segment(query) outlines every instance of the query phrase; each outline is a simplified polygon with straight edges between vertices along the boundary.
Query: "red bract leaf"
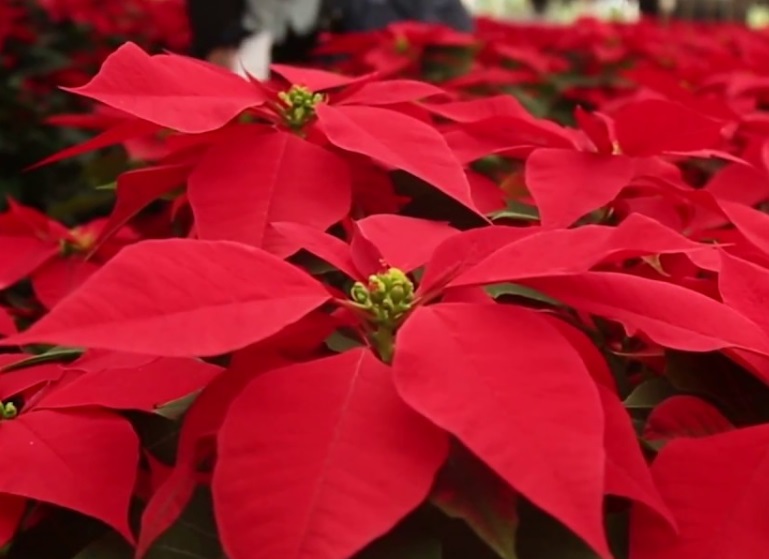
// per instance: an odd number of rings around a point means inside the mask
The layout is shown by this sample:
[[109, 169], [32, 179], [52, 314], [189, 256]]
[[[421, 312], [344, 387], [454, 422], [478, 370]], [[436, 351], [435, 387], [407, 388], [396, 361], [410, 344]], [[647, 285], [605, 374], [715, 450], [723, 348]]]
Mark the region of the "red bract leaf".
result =
[[708, 149], [718, 146], [722, 138], [721, 131], [723, 124], [700, 113], [694, 111], [680, 104], [662, 100], [650, 99], [626, 105], [613, 114], [617, 139], [623, 154], [634, 156], [642, 156], [653, 155], [668, 151], [683, 152]]
[[671, 253], [682, 253], [690, 255], [698, 264], [717, 269], [717, 253], [710, 248], [693, 241], [647, 217], [634, 214], [617, 227], [591, 225], [573, 229], [545, 231], [528, 235], [498, 248], [452, 281], [451, 286], [496, 283], [530, 277], [558, 275], [587, 271], [599, 264], [608, 260]]
[[446, 92], [439, 87], [425, 82], [409, 80], [389, 80], [366, 83], [354, 91], [337, 100], [335, 104], [340, 105], [362, 105], [366, 106], [389, 105], [414, 101], [437, 96], [445, 96]]
[[0, 335], [9, 335], [13, 334], [17, 332], [16, 324], [13, 318], [7, 309], [0, 307]]
[[[366, 155], [378, 162], [410, 173], [432, 185], [472, 210], [476, 211], [464, 170], [449, 148], [442, 136], [429, 125], [399, 113], [380, 108], [348, 106], [344, 107], [331, 107], [327, 105], [318, 105], [317, 112], [319, 122], [330, 142], [345, 150]], [[414, 157], [415, 150], [419, 151], [420, 157]]]
[[77, 258], [69, 258], [65, 259], [52, 259], [41, 266], [33, 275], [32, 284], [36, 297], [46, 308], [51, 309], [67, 296], [81, 286], [84, 281], [100, 268], [97, 264]]
[[132, 218], [152, 202], [182, 185], [189, 174], [190, 168], [188, 164], [169, 164], [129, 171], [121, 174], [117, 179], [116, 202], [108, 221], [100, 232], [96, 247], [112, 236]]
[[200, 443], [217, 432], [233, 399], [238, 395], [252, 378], [262, 371], [263, 362], [255, 366], [235, 367], [218, 376], [203, 390], [190, 407], [185, 416], [181, 429], [176, 463], [170, 474], [154, 492], [143, 513], [136, 554], [137, 559], [143, 557], [154, 541], [176, 521], [187, 505], [197, 484], [196, 469], [199, 461], [206, 456], [201, 456]]
[[245, 110], [263, 104], [267, 99], [260, 90], [233, 73], [182, 56], [166, 54], [151, 56], [130, 41], [119, 48], [107, 58], [98, 74], [87, 85], [69, 91], [95, 100], [160, 126], [187, 133], [199, 133], [218, 129]]
[[364, 236], [375, 245], [388, 265], [407, 271], [413, 271], [426, 263], [439, 245], [447, 239], [460, 232], [444, 223], [397, 215], [378, 214], [358, 221], [357, 225]]
[[283, 78], [291, 84], [302, 86], [316, 92], [333, 89], [372, 79], [372, 75], [357, 76], [347, 76], [323, 70], [278, 64], [273, 64], [270, 69]]
[[56, 256], [59, 252], [58, 244], [31, 236], [16, 236], [4, 235], [0, 230], [0, 253], [3, 257], [0, 261], [0, 290], [5, 289], [25, 278], [45, 263]]
[[278, 131], [266, 133], [263, 127], [248, 126], [239, 128], [228, 140], [218, 144], [205, 154], [189, 178], [188, 194], [195, 218], [196, 232], [200, 238], [208, 240], [229, 240], [262, 247], [272, 221], [293, 221], [324, 230], [348, 215], [351, 203], [351, 181], [349, 171], [344, 161], [336, 155], [287, 132]]
[[769, 446], [769, 427], [760, 426], [697, 439], [678, 439], [666, 445], [652, 466], [655, 483], [672, 510], [678, 522], [679, 534], [673, 533], [643, 509], [634, 509], [631, 521], [631, 559], [701, 559], [710, 557], [737, 558], [761, 557], [769, 546], [769, 531], [765, 530], [766, 504], [769, 499], [769, 458], [766, 453]]
[[139, 457], [137, 438], [128, 421], [115, 415], [98, 412], [70, 412], [33, 410], [3, 424], [0, 430], [0, 444], [13, 459], [0, 461], [0, 492], [43, 501], [74, 510], [98, 519], [112, 527], [130, 541], [134, 540], [128, 524], [128, 509], [134, 485]]
[[172, 357], [218, 355], [267, 338], [329, 300], [329, 293], [304, 272], [258, 249], [224, 241], [214, 242], [179, 240], [147, 241], [126, 248], [89, 279], [84, 285], [26, 332], [2, 341], [3, 345], [44, 342], [77, 347], [89, 347]]
[[219, 435], [218, 460], [213, 479], [214, 499], [221, 536], [226, 552], [233, 559], [251, 558], [256, 548], [264, 559], [320, 559], [349, 557], [386, 532], [428, 495], [435, 474], [447, 455], [447, 436], [402, 403], [395, 390], [390, 369], [366, 350], [354, 350], [329, 358], [272, 371], [255, 378], [232, 405]]
[[651, 474], [640, 448], [635, 430], [630, 417], [616, 394], [603, 386], [599, 386], [599, 391], [603, 405], [606, 429], [605, 434], [605, 449], [607, 454], [605, 489], [606, 493], [631, 499], [646, 506], [672, 527], [676, 527], [676, 521], [654, 484]]
[[440, 104], [426, 103], [423, 106], [433, 113], [445, 119], [464, 123], [473, 122], [505, 116], [519, 118], [533, 118], [513, 95], [499, 95], [492, 97]]
[[[320, 230], [295, 223], [273, 223], [271, 226], [276, 235], [285, 239], [284, 246], [292, 247], [296, 250], [303, 249], [332, 265], [352, 278], [357, 279], [364, 279], [352, 259], [350, 246], [340, 239], [327, 234]], [[287, 254], [288, 250], [280, 249], [272, 252]], [[271, 236], [274, 242], [275, 237]]]
[[525, 174], [526, 184], [540, 212], [543, 226], [552, 228], [567, 227], [585, 215], [610, 203], [631, 180], [634, 172], [633, 160], [627, 157], [607, 155], [560, 149], [540, 149], [533, 152], [527, 160]]
[[722, 267], [718, 282], [719, 291], [725, 303], [735, 309], [760, 326], [769, 333], [769, 318], [766, 311], [766, 306], [769, 299], [769, 270], [722, 252], [721, 255]]
[[448, 239], [436, 248], [428, 264], [418, 289], [420, 293], [431, 293], [436, 292], [465, 271], [478, 264], [501, 248], [524, 238], [542, 231], [536, 227], [527, 228], [499, 226], [481, 228], [464, 232]]
[[148, 135], [161, 129], [156, 124], [139, 120], [130, 120], [118, 124], [108, 129], [94, 137], [86, 141], [58, 152], [46, 158], [32, 166], [30, 170], [99, 149], [121, 144], [128, 140]]
[[531, 311], [511, 306], [460, 304], [441, 304], [418, 308], [406, 322], [397, 336], [394, 370], [398, 391], [410, 406], [455, 436], [515, 489], [570, 528], [587, 542], [603, 557], [610, 557], [602, 527], [602, 497], [605, 458], [603, 448], [603, 417], [597, 391], [578, 353], [545, 319]]
[[644, 438], [651, 440], [663, 440], [684, 437], [701, 437], [719, 434], [734, 430], [734, 427], [715, 406], [699, 398], [692, 396], [674, 396], [664, 401], [652, 410], [644, 430]]
[[758, 326], [728, 306], [694, 291], [673, 284], [620, 273], [604, 272], [589, 272], [581, 274], [525, 280], [525, 284], [579, 310], [614, 320], [623, 324], [630, 333], [639, 329], [655, 342], [665, 347], [698, 352], [711, 351], [733, 347], [751, 350], [765, 355], [769, 354], [769, 338]]
[[721, 200], [717, 204], [734, 226], [747, 241], [765, 254], [769, 256], [769, 216], [763, 212], [743, 204]]
[[4, 546], [12, 540], [21, 522], [28, 503], [27, 499], [13, 495], [4, 494], [0, 494], [0, 546]]
[[157, 358], [147, 364], [133, 368], [111, 369], [80, 374], [41, 399], [37, 405], [38, 408], [47, 408], [98, 407], [123, 410], [138, 410], [150, 412], [162, 405], [186, 396], [200, 389], [216, 377], [222, 370], [218, 367], [195, 359], [172, 358]]

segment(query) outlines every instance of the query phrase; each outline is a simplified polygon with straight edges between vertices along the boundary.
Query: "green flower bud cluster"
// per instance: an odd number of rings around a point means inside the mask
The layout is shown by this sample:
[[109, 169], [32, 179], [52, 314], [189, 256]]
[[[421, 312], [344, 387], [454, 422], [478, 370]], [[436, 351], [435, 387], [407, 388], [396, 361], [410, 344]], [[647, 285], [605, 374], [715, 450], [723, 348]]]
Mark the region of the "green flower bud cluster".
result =
[[318, 104], [326, 101], [326, 96], [320, 93], [314, 93], [305, 87], [294, 85], [287, 91], [279, 93], [278, 96], [284, 106], [281, 110], [282, 116], [287, 125], [293, 129], [300, 129], [310, 121], [315, 116], [315, 108]]
[[0, 402], [0, 420], [6, 420], [15, 418], [18, 414], [18, 410], [15, 405], [11, 402], [5, 403]]
[[414, 285], [403, 271], [396, 268], [390, 268], [385, 272], [369, 276], [367, 285], [361, 282], [356, 282], [351, 289], [351, 298], [357, 305], [370, 313], [377, 324], [394, 327], [398, 322], [410, 309], [414, 301]]

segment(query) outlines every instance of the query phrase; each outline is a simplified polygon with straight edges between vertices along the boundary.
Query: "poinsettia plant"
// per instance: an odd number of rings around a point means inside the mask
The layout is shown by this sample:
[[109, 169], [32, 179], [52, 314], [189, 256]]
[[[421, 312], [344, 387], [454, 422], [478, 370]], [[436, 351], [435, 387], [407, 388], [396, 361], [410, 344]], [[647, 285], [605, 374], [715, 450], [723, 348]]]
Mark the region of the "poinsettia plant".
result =
[[175, 54], [151, 55], [132, 42], [118, 48], [89, 82], [68, 92], [100, 104], [92, 115], [62, 117], [60, 123], [86, 123], [100, 134], [46, 158], [45, 165], [109, 146], [123, 146], [136, 161], [114, 180], [112, 212], [94, 221], [65, 224], [14, 201], [0, 217], [0, 347], [0, 432], [13, 459], [0, 469], [1, 537], [10, 557], [27, 557], [61, 519], [96, 522], [102, 529], [62, 543], [59, 557], [175, 557], [297, 559], [584, 557], [646, 559], [759, 556], [769, 543], [764, 528], [769, 342], [765, 292], [769, 289], [769, 188], [764, 69], [769, 36], [715, 27], [707, 36], [692, 24], [605, 24], [586, 20], [565, 31], [481, 21], [474, 36], [430, 26], [401, 24], [371, 35], [328, 39], [319, 51], [336, 55], [330, 68], [277, 66], [263, 83]]

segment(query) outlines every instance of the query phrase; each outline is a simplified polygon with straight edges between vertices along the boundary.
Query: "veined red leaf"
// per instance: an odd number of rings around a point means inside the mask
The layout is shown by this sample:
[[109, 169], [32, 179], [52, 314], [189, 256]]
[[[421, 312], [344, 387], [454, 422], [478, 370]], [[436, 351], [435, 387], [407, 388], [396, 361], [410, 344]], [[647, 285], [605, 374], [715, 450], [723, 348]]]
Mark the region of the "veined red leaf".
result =
[[88, 140], [60, 151], [31, 166], [30, 170], [103, 148], [121, 144], [126, 141], [151, 134], [161, 129], [157, 124], [136, 119], [122, 122], [102, 132]]
[[200, 460], [206, 457], [200, 450], [200, 446], [203, 441], [217, 433], [233, 399], [239, 394], [252, 378], [263, 371], [259, 366], [253, 367], [250, 362], [248, 366], [240, 367], [235, 365], [215, 378], [202, 391], [192, 404], [186, 414], [181, 428], [176, 463], [171, 472], [156, 489], [143, 511], [136, 553], [136, 558], [141, 559], [158, 537], [162, 535], [179, 517], [187, 505], [197, 484], [196, 468]]
[[704, 438], [674, 440], [664, 447], [652, 466], [655, 483], [678, 521], [679, 534], [672, 532], [644, 509], [636, 508], [631, 518], [631, 559], [704, 559], [714, 557], [736, 559], [762, 556], [769, 547], [769, 530], [765, 530], [769, 487], [769, 427], [764, 425]]
[[436, 472], [445, 459], [448, 448], [446, 435], [406, 406], [396, 394], [390, 369], [367, 350], [359, 349], [328, 358], [268, 372], [254, 379], [234, 402], [219, 434], [218, 459], [213, 481], [215, 506], [223, 544], [231, 559], [248, 559], [256, 548], [264, 559], [325, 559], [349, 557], [386, 532], [428, 495]]
[[314, 92], [318, 92], [348, 86], [353, 84], [369, 80], [374, 76], [370, 74], [361, 76], [347, 76], [340, 74], [314, 68], [309, 68], [279, 64], [271, 64], [271, 70], [280, 76], [291, 84], [305, 87]]
[[81, 373], [38, 401], [37, 408], [50, 409], [84, 407], [97, 407], [121, 410], [138, 410], [150, 412], [162, 405], [193, 393], [210, 383], [222, 371], [219, 367], [195, 359], [179, 358], [157, 358], [147, 364], [137, 367]]
[[691, 351], [703, 352], [731, 348], [747, 349], [765, 355], [769, 355], [769, 336], [758, 326], [730, 307], [695, 291], [677, 285], [622, 273], [606, 272], [589, 272], [580, 274], [522, 280], [525, 284], [579, 310], [620, 322], [630, 332], [640, 330], [655, 342], [665, 347]]
[[[357, 269], [352, 259], [350, 246], [339, 238], [330, 235], [316, 228], [296, 223], [281, 223], [270, 224], [274, 232], [271, 238], [275, 243], [275, 235], [282, 238], [283, 247], [291, 247], [295, 250], [303, 249], [332, 265], [355, 280], [365, 279]], [[291, 255], [288, 248], [279, 248], [278, 253]]]
[[377, 214], [363, 219], [356, 222], [363, 235], [375, 245], [388, 265], [396, 267], [406, 271], [413, 271], [426, 263], [439, 245], [447, 239], [460, 232], [445, 223], [391, 214]]
[[[316, 109], [320, 125], [330, 142], [342, 149], [368, 156], [380, 163], [408, 172], [425, 181], [472, 210], [477, 211], [473, 202], [469, 185], [462, 166], [449, 148], [442, 136], [432, 127], [411, 117], [381, 108], [352, 106], [338, 107], [319, 105]], [[414, 157], [414, 150], [419, 150], [420, 157]]]
[[648, 99], [627, 104], [613, 114], [616, 136], [622, 153], [632, 156], [656, 155], [666, 151], [687, 152], [717, 147], [722, 139], [721, 135], [722, 123], [681, 104], [669, 101], [656, 99]]
[[633, 177], [634, 169], [633, 159], [619, 155], [615, 156], [561, 149], [538, 149], [527, 158], [525, 174], [527, 186], [540, 212], [543, 226], [551, 228], [568, 227], [585, 215], [612, 202]]
[[451, 121], [466, 123], [501, 117], [511, 117], [524, 119], [533, 117], [520, 103], [513, 95], [498, 95], [490, 97], [446, 103], [423, 103], [424, 107], [434, 114]]
[[195, 218], [196, 230], [199, 237], [206, 240], [229, 240], [262, 247], [272, 221], [293, 221], [323, 230], [345, 217], [350, 209], [352, 191], [350, 173], [344, 161], [336, 155], [287, 132], [280, 131], [268, 132], [262, 127], [244, 126], [236, 130], [227, 140], [216, 145], [205, 154], [190, 176], [188, 184], [188, 194]]
[[396, 385], [400, 394], [411, 407], [455, 436], [515, 489], [570, 528], [588, 543], [603, 557], [610, 557], [602, 525], [603, 486], [605, 457], [603, 447], [604, 430], [602, 409], [597, 390], [578, 353], [544, 318], [529, 310], [512, 306], [466, 304], [458, 303], [420, 307], [409, 317], [397, 336], [394, 366]]
[[438, 96], [447, 96], [446, 91], [439, 87], [426, 82], [402, 79], [396, 80], [376, 81], [364, 84], [351, 93], [339, 98], [334, 104], [339, 105], [357, 105], [370, 106], [391, 105], [406, 102], [411, 102]]
[[166, 54], [150, 56], [135, 44], [129, 42], [119, 48], [107, 58], [98, 74], [87, 85], [69, 91], [95, 100], [160, 126], [186, 133], [200, 133], [218, 129], [245, 110], [263, 104], [267, 99], [261, 91], [234, 73], [178, 55]]
[[542, 231], [537, 227], [530, 227], [526, 228], [503, 226], [476, 228], [448, 238], [437, 247], [429, 261], [418, 289], [420, 293], [431, 293], [435, 292], [464, 272], [481, 262], [500, 248]]
[[25, 278], [48, 261], [57, 256], [59, 252], [59, 247], [57, 243], [30, 236], [8, 236], [0, 232], [0, 253], [2, 257], [0, 261], [0, 290], [5, 289]]
[[617, 227], [592, 225], [571, 229], [551, 230], [525, 236], [497, 249], [468, 269], [451, 282], [451, 286], [497, 283], [530, 277], [560, 275], [587, 271], [601, 263], [616, 259], [663, 254], [686, 254], [699, 265], [708, 269], [718, 269], [718, 256], [713, 247], [695, 242], [651, 219], [638, 214], [632, 214]]
[[769, 216], [763, 212], [743, 204], [724, 200], [719, 200], [718, 205], [734, 226], [745, 238], [751, 244], [765, 254], [769, 256]]
[[324, 287], [302, 271], [261, 250], [236, 243], [176, 239], [144, 242], [126, 248], [99, 270], [78, 290], [27, 331], [2, 341], [2, 345], [15, 345], [37, 342], [79, 347], [88, 347], [172, 357], [217, 355], [240, 348], [268, 337], [312, 311], [330, 298]]
[[664, 440], [685, 437], [701, 437], [714, 435], [734, 430], [735, 428], [731, 423], [714, 405], [694, 396], [683, 395], [668, 398], [652, 410], [644, 430], [644, 438], [650, 440]]
[[3, 423], [0, 433], [0, 443], [13, 459], [0, 461], [0, 492], [42, 501], [77, 511], [100, 520], [112, 527], [128, 540], [134, 541], [128, 523], [128, 511], [139, 459], [138, 439], [128, 421], [116, 415], [96, 411], [69, 412], [46, 410], [31, 410]]
[[34, 272], [32, 276], [32, 285], [36, 296], [45, 308], [50, 309], [57, 305], [60, 301], [81, 286], [84, 281], [99, 269], [99, 265], [89, 261], [76, 257], [72, 258], [57, 258], [49, 260]]
[[769, 270], [733, 256], [725, 252], [721, 252], [722, 267], [718, 282], [719, 291], [725, 303], [735, 309], [760, 326], [769, 334], [769, 317], [766, 312], [766, 308], [769, 301]]
[[190, 166], [186, 164], [168, 164], [134, 170], [122, 173], [117, 180], [115, 205], [109, 218], [99, 235], [97, 246], [112, 236], [131, 219], [152, 202], [183, 184], [190, 171]]
[[605, 421], [605, 448], [607, 457], [606, 468], [605, 493], [627, 498], [642, 504], [655, 513], [672, 528], [676, 528], [676, 520], [654, 484], [650, 470], [641, 451], [637, 436], [629, 415], [617, 395], [606, 387], [598, 386], [603, 406]]

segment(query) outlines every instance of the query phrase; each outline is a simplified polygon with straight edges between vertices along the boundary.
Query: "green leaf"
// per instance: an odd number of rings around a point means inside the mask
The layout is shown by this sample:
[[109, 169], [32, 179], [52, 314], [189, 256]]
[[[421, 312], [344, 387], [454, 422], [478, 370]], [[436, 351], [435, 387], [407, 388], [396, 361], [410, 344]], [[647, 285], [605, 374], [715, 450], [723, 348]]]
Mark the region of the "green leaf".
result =
[[483, 463], [468, 451], [459, 448], [451, 457], [440, 475], [431, 501], [449, 517], [463, 520], [476, 534], [482, 540], [503, 559], [518, 559], [515, 550], [518, 521], [517, 507], [518, 497], [509, 486]]
[[442, 551], [440, 541], [429, 537], [406, 536], [396, 532], [378, 540], [357, 555], [355, 559], [442, 559]]
[[160, 406], [155, 411], [156, 414], [171, 420], [176, 421], [180, 419], [187, 411], [199, 394], [199, 391]]
[[148, 552], [144, 559], [226, 559], [217, 534], [210, 489], [199, 485], [186, 509], [176, 523], [158, 539]]
[[133, 559], [133, 549], [125, 540], [115, 533], [111, 533], [106, 536], [96, 541], [84, 549], [72, 559]]
[[495, 299], [505, 295], [526, 298], [542, 303], [558, 307], [563, 306], [560, 302], [538, 291], [528, 287], [511, 283], [502, 283], [500, 284], [494, 284], [486, 286], [485, 289], [490, 296]]
[[51, 362], [69, 361], [77, 358], [82, 355], [84, 350], [76, 348], [55, 347], [46, 351], [40, 355], [36, 355], [4, 367], [0, 368], [0, 372], [9, 372], [26, 368]]
[[332, 351], [337, 353], [341, 353], [361, 346], [362, 344], [360, 341], [349, 337], [340, 332], [337, 331], [327, 338], [325, 342], [326, 346]]
[[504, 219], [508, 219], [520, 221], [539, 221], [540, 219], [539, 211], [535, 206], [516, 201], [508, 201], [506, 209], [495, 212], [489, 215], [490, 219], [493, 221]]
[[629, 409], [644, 410], [651, 410], [663, 401], [677, 393], [667, 380], [663, 378], [655, 378], [646, 381], [637, 386], [624, 401], [625, 406]]

